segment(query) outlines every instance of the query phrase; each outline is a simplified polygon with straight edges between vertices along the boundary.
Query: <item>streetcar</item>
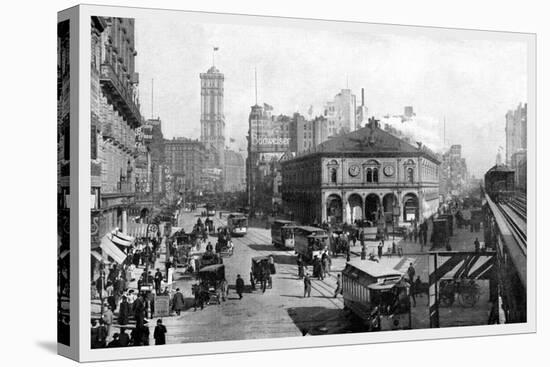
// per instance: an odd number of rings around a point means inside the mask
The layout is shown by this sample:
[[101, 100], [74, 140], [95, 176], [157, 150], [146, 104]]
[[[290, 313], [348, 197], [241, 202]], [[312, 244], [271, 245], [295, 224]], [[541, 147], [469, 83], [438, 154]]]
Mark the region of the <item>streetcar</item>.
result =
[[229, 230], [231, 235], [236, 237], [238, 236], [242, 236], [246, 235], [248, 227], [248, 218], [241, 213], [230, 213], [227, 218], [227, 226]]
[[295, 222], [287, 220], [278, 219], [274, 221], [271, 225], [271, 232], [272, 242], [273, 246], [277, 247], [286, 248], [294, 248], [294, 229], [297, 225]]
[[215, 205], [210, 203], [205, 205], [206, 212], [206, 216], [208, 217], [211, 216], [215, 216], [216, 212], [215, 207]]
[[344, 309], [365, 327], [367, 331], [410, 329], [411, 325], [411, 308], [409, 296], [410, 286], [404, 278], [404, 273], [370, 260], [353, 260], [347, 263], [342, 273], [342, 293], [344, 300]]
[[294, 245], [295, 253], [301, 256], [302, 260], [307, 264], [311, 264], [316, 255], [320, 259], [323, 253], [328, 250], [328, 235], [326, 231], [320, 228], [309, 226], [297, 226], [293, 228], [294, 234]]

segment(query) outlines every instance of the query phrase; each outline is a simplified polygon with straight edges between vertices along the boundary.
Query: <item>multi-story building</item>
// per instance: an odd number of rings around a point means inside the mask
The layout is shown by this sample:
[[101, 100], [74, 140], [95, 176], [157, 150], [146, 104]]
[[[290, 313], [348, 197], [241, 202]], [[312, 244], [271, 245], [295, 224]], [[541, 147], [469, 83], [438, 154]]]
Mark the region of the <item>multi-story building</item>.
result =
[[506, 164], [511, 164], [512, 155], [518, 151], [527, 149], [527, 104], [521, 104], [521, 102], [515, 110], [509, 110], [506, 114], [506, 125], [505, 129], [506, 133]]
[[173, 189], [177, 192], [195, 193], [201, 189], [201, 181], [203, 169], [206, 167], [206, 147], [202, 142], [195, 140], [180, 137], [171, 139], [164, 142], [165, 153], [164, 151], [165, 163], [169, 168], [171, 173], [176, 179], [175, 181], [178, 186]]
[[305, 223], [322, 222], [351, 223], [358, 219], [395, 221], [394, 223], [422, 221], [436, 213], [439, 203], [439, 162], [433, 153], [422, 147], [415, 147], [380, 129], [376, 123], [372, 122], [366, 127], [345, 135], [333, 138], [321, 144], [315, 151], [282, 161], [282, 199], [285, 209], [293, 214], [295, 219]]
[[516, 171], [515, 180], [516, 187], [520, 190], [526, 191], [527, 149], [527, 104], [522, 104], [520, 103], [516, 109], [508, 111], [506, 115], [506, 162], [512, 169]]
[[226, 149], [225, 154], [224, 181], [224, 192], [236, 192], [245, 190], [246, 185], [245, 162], [243, 157], [240, 153]]
[[451, 146], [449, 150], [440, 155], [441, 162], [440, 171], [440, 193], [443, 197], [447, 197], [449, 195], [455, 195], [455, 196], [463, 194], [469, 187], [469, 176], [466, 161], [462, 156], [461, 145], [456, 144]]
[[404, 112], [403, 117], [406, 119], [410, 119], [415, 116], [414, 109], [413, 111], [413, 106], [405, 106], [404, 108]]
[[248, 153], [246, 162], [247, 192], [249, 205], [256, 211], [272, 211], [274, 204], [280, 204], [280, 195], [275, 192], [277, 172], [280, 168], [279, 160], [290, 148], [290, 126], [291, 118], [285, 115], [276, 116], [272, 115], [273, 106], [265, 104], [263, 106], [257, 105], [252, 106], [249, 118]]
[[[116, 229], [123, 232], [127, 231], [128, 209], [134, 205], [136, 188], [136, 160], [141, 152], [136, 147], [136, 131], [142, 123], [138, 94], [138, 75], [135, 70], [135, 58], [137, 54], [134, 45], [134, 19], [103, 17], [93, 16], [91, 20], [91, 171], [92, 231], [92, 248], [101, 248], [104, 257], [113, 251], [105, 237]], [[116, 256], [116, 262], [124, 260]]]
[[225, 138], [224, 96], [224, 75], [213, 65], [207, 72], [200, 74], [201, 88], [201, 136], [200, 141], [210, 150], [214, 150], [216, 153], [211, 155], [212, 159], [208, 163], [209, 167], [223, 168], [224, 164]]
[[151, 177], [152, 179], [151, 170], [151, 156], [149, 148], [141, 142], [136, 147], [138, 154], [135, 161], [135, 190], [138, 196], [138, 202], [139, 200], [139, 195], [145, 196], [150, 193], [151, 187]]
[[353, 131], [357, 129], [356, 102], [356, 96], [352, 94], [350, 89], [343, 89], [334, 97], [333, 101], [327, 102], [325, 106], [324, 116], [326, 117], [328, 126], [328, 135], [332, 136], [345, 134]]
[[302, 115], [295, 113], [290, 121], [289, 130], [290, 144], [289, 148], [291, 152], [298, 153], [314, 149], [315, 147], [328, 139], [328, 123], [326, 118], [322, 116], [318, 116], [311, 120], [306, 120]]
[[165, 166], [165, 149], [164, 144], [165, 140], [162, 131], [162, 122], [159, 117], [155, 119], [148, 119], [142, 127], [143, 137], [143, 142], [148, 149], [150, 154], [151, 170], [151, 177], [148, 182], [148, 193], [152, 187], [156, 195], [162, 193], [165, 186], [163, 182], [163, 170]]
[[357, 129], [363, 127], [368, 121], [368, 109], [365, 103], [365, 95], [364, 88], [362, 88], [361, 91], [361, 105], [357, 107], [356, 118], [356, 127]]

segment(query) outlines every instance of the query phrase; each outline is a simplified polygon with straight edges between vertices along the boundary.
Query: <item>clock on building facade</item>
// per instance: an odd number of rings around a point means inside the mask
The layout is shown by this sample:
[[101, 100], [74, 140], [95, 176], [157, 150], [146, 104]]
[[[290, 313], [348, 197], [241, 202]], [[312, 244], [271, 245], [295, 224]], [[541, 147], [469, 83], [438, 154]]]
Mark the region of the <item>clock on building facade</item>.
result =
[[355, 177], [359, 175], [360, 171], [360, 167], [356, 165], [351, 165], [353, 166], [350, 166], [348, 171], [350, 176]]
[[390, 165], [386, 166], [385, 166], [383, 170], [384, 174], [389, 177], [393, 176], [395, 172], [394, 167]]

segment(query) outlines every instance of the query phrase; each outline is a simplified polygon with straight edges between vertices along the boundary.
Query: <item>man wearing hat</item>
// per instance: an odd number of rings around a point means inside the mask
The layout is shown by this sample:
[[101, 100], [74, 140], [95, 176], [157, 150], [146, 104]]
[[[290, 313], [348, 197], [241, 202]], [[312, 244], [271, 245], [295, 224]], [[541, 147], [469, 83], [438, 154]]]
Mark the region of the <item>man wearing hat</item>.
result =
[[179, 288], [177, 288], [172, 300], [172, 308], [176, 313], [179, 317], [181, 311], [184, 309], [184, 297]]

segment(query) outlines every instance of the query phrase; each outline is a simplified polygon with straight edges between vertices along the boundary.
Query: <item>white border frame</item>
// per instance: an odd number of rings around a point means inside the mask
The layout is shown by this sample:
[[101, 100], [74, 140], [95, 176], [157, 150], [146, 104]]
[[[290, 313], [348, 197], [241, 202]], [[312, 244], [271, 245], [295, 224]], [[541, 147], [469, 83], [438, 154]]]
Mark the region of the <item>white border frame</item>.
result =
[[80, 201], [78, 196], [79, 168], [78, 160], [80, 144], [78, 141], [80, 124], [79, 125], [80, 116], [77, 117], [79, 100], [77, 91], [79, 86], [80, 65], [78, 56], [79, 44], [78, 36], [80, 29], [80, 25], [78, 18], [79, 7], [75, 6], [58, 13], [57, 24], [64, 21], [69, 21], [69, 48], [70, 82], [69, 118], [70, 130], [70, 176], [69, 180], [70, 192], [69, 206], [70, 206], [70, 267], [70, 303], [69, 307], [70, 313], [70, 345], [68, 346], [61, 343], [57, 343], [58, 354], [78, 360], [78, 348], [80, 341], [79, 333], [80, 321], [80, 304], [77, 300], [81, 287], [79, 267], [75, 265], [80, 257], [78, 244], [80, 243], [78, 235], [80, 227], [79, 222], [80, 214], [78, 210]]
[[[536, 34], [455, 29], [421, 26], [412, 26], [325, 20], [195, 12], [176, 10], [80, 5], [76, 17], [71, 19], [79, 24], [78, 56], [81, 61], [78, 80], [71, 83], [71, 93], [76, 89], [72, 86], [77, 84], [79, 96], [77, 113], [79, 117], [78, 156], [78, 166], [72, 166], [79, 172], [78, 191], [78, 200], [81, 205], [71, 208], [78, 208], [79, 222], [77, 234], [81, 250], [85, 250], [83, 255], [78, 257], [78, 310], [73, 314], [73, 302], [77, 306], [71, 291], [71, 334], [74, 327], [81, 331], [78, 340], [71, 339], [71, 348], [78, 347], [77, 359], [81, 361], [94, 361], [160, 357], [299, 348], [337, 346], [404, 341], [530, 333], [536, 332], [536, 230], [536, 92]], [[529, 121], [528, 130], [528, 237], [531, 244], [527, 250], [527, 279], [528, 283], [527, 306], [528, 322], [523, 324], [467, 326], [448, 328], [390, 331], [371, 333], [328, 335], [305, 338], [299, 337], [173, 344], [158, 346], [90, 350], [89, 316], [90, 312], [90, 260], [88, 254], [90, 246], [90, 209], [89, 205], [90, 171], [90, 17], [94, 15], [133, 18], [171, 18], [180, 21], [307, 28], [340, 31], [351, 31], [362, 32], [372, 30], [379, 32], [386, 30], [410, 34], [412, 29], [416, 35], [439, 33], [455, 34], [459, 32], [462, 39], [501, 39], [523, 41], [527, 44], [528, 94]], [[72, 71], [77, 67], [71, 64]], [[79, 315], [78, 321], [73, 315]]]

